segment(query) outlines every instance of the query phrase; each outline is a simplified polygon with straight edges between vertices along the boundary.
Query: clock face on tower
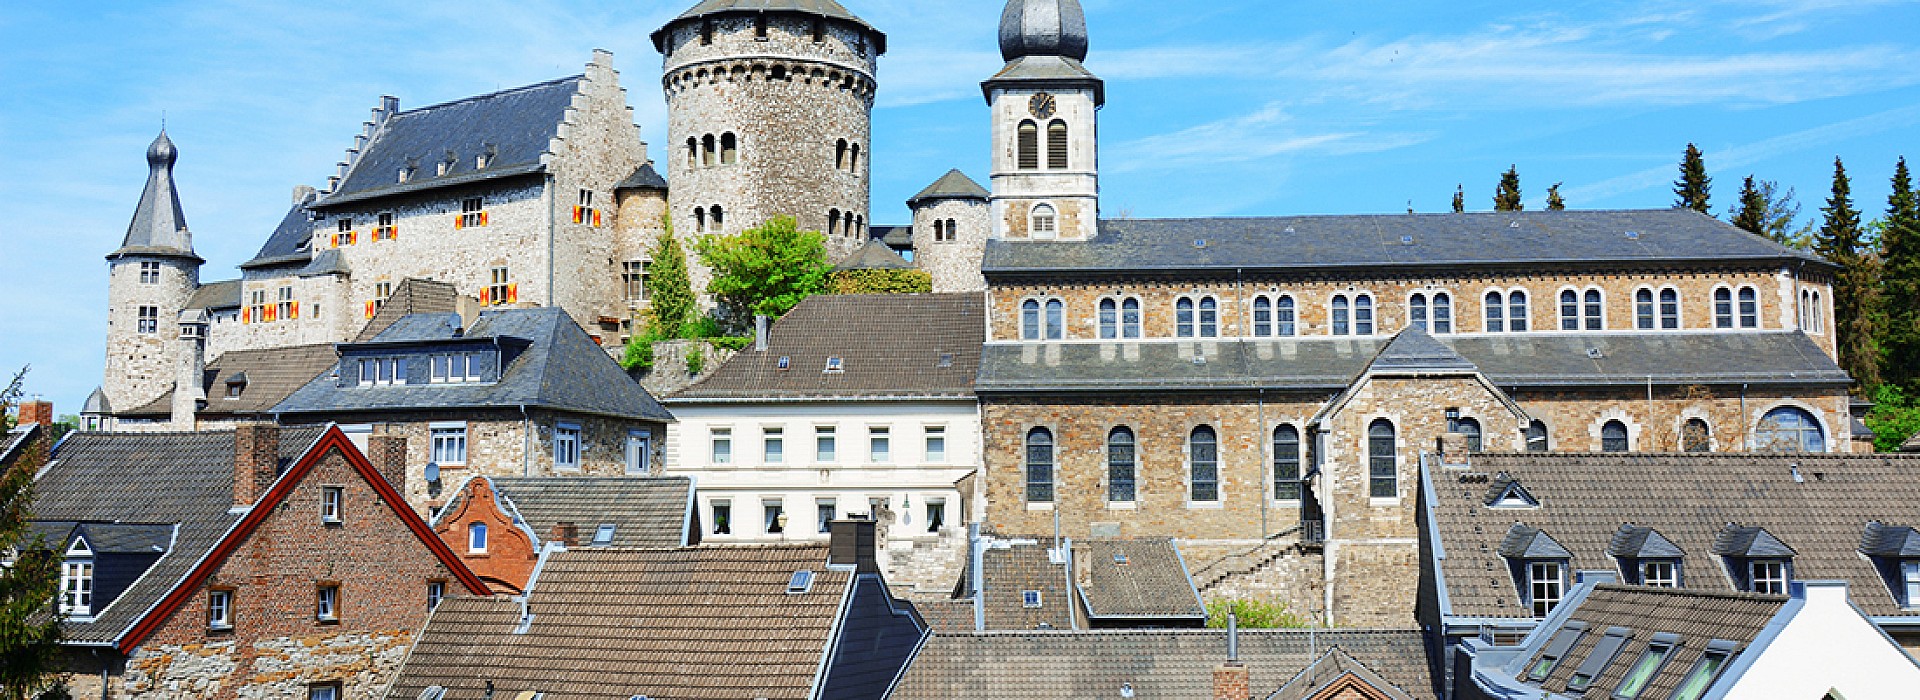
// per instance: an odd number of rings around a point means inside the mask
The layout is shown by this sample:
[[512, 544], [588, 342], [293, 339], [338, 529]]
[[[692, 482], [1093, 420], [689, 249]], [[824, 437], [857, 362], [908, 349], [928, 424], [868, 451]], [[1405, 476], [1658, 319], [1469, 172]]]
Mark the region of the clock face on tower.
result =
[[1032, 115], [1040, 119], [1049, 119], [1057, 113], [1057, 103], [1055, 97], [1048, 93], [1042, 92], [1032, 96], [1029, 104], [1029, 108]]

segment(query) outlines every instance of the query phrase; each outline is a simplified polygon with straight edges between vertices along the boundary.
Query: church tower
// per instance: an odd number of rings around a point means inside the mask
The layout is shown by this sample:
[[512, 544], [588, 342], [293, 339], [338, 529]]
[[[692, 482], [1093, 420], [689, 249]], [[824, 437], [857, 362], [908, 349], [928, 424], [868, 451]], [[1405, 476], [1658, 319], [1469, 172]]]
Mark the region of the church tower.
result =
[[[871, 123], [877, 59], [886, 49], [886, 36], [832, 0], [704, 0], [651, 35], [656, 48], [664, 54], [663, 86], [668, 109], [668, 198], [675, 233], [685, 236], [738, 233], [780, 215], [796, 217], [800, 229], [824, 231], [830, 258], [840, 260], [866, 242], [870, 193]], [[695, 288], [704, 289], [704, 270], [696, 270]]]
[[1002, 16], [999, 37], [1005, 67], [982, 85], [992, 116], [991, 214], [996, 238], [1015, 240], [1091, 240], [1098, 232], [1097, 110], [1104, 104], [1104, 83], [1081, 64], [1088, 52], [1088, 35], [1083, 11], [1077, 0], [1009, 0]]
[[121, 247], [106, 257], [109, 263], [109, 311], [103, 391], [108, 404], [121, 410], [139, 407], [173, 387], [180, 362], [176, 323], [198, 286], [202, 259], [195, 254], [172, 174], [178, 151], [163, 130], [146, 151], [150, 174]]

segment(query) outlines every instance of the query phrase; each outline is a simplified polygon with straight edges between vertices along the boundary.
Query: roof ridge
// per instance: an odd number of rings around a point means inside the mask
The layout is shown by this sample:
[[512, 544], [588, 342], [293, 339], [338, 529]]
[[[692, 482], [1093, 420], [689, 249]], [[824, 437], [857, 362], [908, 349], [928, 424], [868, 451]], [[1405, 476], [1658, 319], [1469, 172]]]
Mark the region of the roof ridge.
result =
[[1724, 590], [1656, 587], [1652, 586], [1634, 586], [1616, 583], [1602, 583], [1596, 585], [1596, 590], [1605, 590], [1639, 594], [1664, 596], [1668, 597], [1713, 598], [1759, 602], [1786, 602], [1791, 596]]
[[470, 102], [475, 102], [508, 94], [557, 85], [568, 81], [583, 79], [587, 76], [581, 73], [519, 86], [495, 90], [495, 91], [399, 111], [392, 116], [396, 118]]

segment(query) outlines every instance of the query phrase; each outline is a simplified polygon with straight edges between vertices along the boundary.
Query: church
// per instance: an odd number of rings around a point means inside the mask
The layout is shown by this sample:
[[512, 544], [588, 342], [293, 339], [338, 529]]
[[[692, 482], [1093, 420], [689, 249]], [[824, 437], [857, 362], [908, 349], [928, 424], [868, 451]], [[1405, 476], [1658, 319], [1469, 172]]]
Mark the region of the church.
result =
[[[1471, 464], [1479, 452], [1848, 452], [1864, 448], [1832, 332], [1832, 264], [1687, 210], [1517, 212], [1181, 219], [1102, 219], [1097, 116], [1106, 107], [1104, 82], [1086, 66], [1092, 41], [1077, 0], [1009, 0], [998, 30], [1004, 67], [981, 83], [991, 131], [989, 184], [948, 171], [909, 201], [911, 262], [933, 275], [935, 291], [983, 295], [986, 333], [975, 387], [981, 424], [983, 525], [1002, 534], [1179, 538], [1197, 577], [1256, 561], [1231, 578], [1244, 594], [1274, 595], [1326, 625], [1408, 625], [1420, 555], [1417, 515], [1422, 469]], [[782, 214], [825, 234], [835, 261], [895, 239], [896, 229], [870, 223], [871, 115], [887, 36], [833, 0], [704, 0], [653, 33], [668, 117], [664, 162], [651, 162], [610, 55], [597, 51], [580, 75], [416, 109], [384, 96], [321, 189], [295, 188], [288, 213], [236, 280], [204, 283], [173, 182], [175, 148], [163, 133], [147, 154], [151, 173], [123, 246], [111, 255], [106, 380], [86, 411], [91, 422], [175, 392], [168, 425], [191, 428], [198, 396], [182, 334], [195, 334], [209, 358], [240, 350], [291, 349], [352, 339], [408, 279], [448, 283], [471, 305], [559, 307], [606, 348], [625, 344], [646, 306], [647, 252], [660, 237], [735, 233]]]

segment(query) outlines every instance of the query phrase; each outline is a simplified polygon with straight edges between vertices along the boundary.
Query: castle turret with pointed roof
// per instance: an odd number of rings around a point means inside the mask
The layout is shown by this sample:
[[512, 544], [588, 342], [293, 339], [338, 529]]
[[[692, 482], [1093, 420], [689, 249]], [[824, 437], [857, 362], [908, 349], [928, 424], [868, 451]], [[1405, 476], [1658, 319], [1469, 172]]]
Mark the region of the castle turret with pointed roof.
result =
[[1090, 240], [1098, 234], [1097, 110], [1104, 104], [1104, 82], [1083, 66], [1089, 43], [1084, 14], [1077, 0], [1009, 0], [1001, 19], [999, 38], [1005, 66], [982, 85], [992, 116], [992, 218], [995, 238], [1014, 240]]
[[163, 129], [146, 152], [150, 173], [121, 246], [109, 255], [109, 320], [103, 392], [110, 405], [137, 405], [149, 401], [172, 387], [180, 347], [175, 341], [178, 317], [198, 288], [202, 259], [196, 254], [172, 173], [178, 158], [178, 151]]

